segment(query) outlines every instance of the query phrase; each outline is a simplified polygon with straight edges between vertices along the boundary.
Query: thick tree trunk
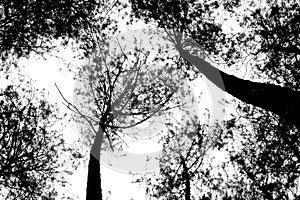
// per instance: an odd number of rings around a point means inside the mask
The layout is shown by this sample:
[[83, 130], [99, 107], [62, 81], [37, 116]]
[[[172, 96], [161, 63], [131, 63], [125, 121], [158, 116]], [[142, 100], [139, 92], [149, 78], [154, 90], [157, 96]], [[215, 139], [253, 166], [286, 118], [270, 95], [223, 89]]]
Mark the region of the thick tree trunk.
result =
[[191, 190], [190, 181], [190, 177], [187, 166], [186, 167], [186, 162], [184, 158], [181, 155], [181, 162], [183, 166], [184, 181], [185, 183], [185, 200], [191, 200]]
[[92, 147], [90, 154], [90, 158], [88, 166], [88, 174], [87, 183], [86, 196], [86, 200], [102, 200], [101, 178], [100, 169], [100, 156], [101, 144], [103, 141], [103, 131], [99, 130], [97, 134]]
[[246, 103], [253, 105], [274, 113], [282, 117], [291, 123], [300, 128], [300, 92], [279, 86], [271, 84], [259, 83], [241, 79], [223, 72], [214, 67], [204, 60], [197, 56], [192, 56], [186, 51], [179, 51], [180, 55], [192, 64], [212, 82], [221, 89], [226, 92]]

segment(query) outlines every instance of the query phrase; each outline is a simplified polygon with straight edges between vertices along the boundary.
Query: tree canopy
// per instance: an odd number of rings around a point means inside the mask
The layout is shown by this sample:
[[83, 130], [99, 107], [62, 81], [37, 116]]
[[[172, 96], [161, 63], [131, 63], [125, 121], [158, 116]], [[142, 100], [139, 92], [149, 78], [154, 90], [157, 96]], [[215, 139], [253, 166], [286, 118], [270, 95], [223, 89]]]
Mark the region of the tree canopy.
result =
[[63, 164], [59, 158], [58, 153], [64, 145], [64, 141], [61, 134], [56, 130], [53, 129], [53, 124], [57, 121], [56, 108], [44, 99], [39, 99], [35, 96], [34, 92], [27, 88], [9, 85], [0, 92], [0, 147], [1, 151], [0, 156], [0, 188], [2, 198], [9, 199], [54, 199], [57, 195], [57, 190], [51, 185], [57, 181], [62, 181], [57, 177], [60, 177], [59, 172], [63, 172], [58, 168]]
[[[235, 97], [226, 103], [236, 112], [222, 122], [222, 126], [215, 128], [220, 134], [213, 146], [209, 146], [212, 150], [223, 153], [227, 159], [217, 166], [203, 162], [202, 151], [209, 137], [208, 130], [202, 129], [208, 124], [186, 124], [183, 129], [176, 129], [176, 124], [168, 124], [169, 134], [165, 139], [163, 154], [160, 160], [160, 174], [152, 179], [142, 178], [148, 185], [147, 192], [149, 198], [164, 199], [264, 199], [273, 200], [299, 198], [297, 182], [300, 176], [300, 149], [299, 130], [300, 126], [299, 55], [300, 3], [296, 0], [285, 1], [269, 0], [264, 1], [244, 0], [225, 1], [202, 0], [130, 0], [132, 10], [131, 17], [182, 34], [181, 38], [171, 38], [180, 55], [163, 58], [165, 51], [149, 56], [149, 52], [136, 48], [132, 49], [133, 53], [123, 52], [108, 62], [107, 54], [98, 52], [91, 65], [87, 65], [80, 69], [78, 79], [87, 78], [86, 85], [75, 94], [83, 97], [76, 106], [63, 99], [70, 109], [79, 115], [79, 120], [85, 120], [90, 128], [83, 135], [85, 139], [93, 139], [90, 133], [96, 134], [91, 150], [88, 170], [87, 199], [102, 198], [100, 168], [99, 162], [101, 149], [120, 148], [122, 130], [132, 127], [148, 119], [154, 114], [171, 109], [166, 105], [171, 99], [177, 107], [173, 94], [176, 87], [175, 75], [179, 74], [180, 80], [193, 80], [199, 78], [201, 73], [222, 90]], [[60, 133], [51, 130], [49, 126], [56, 117], [54, 109], [45, 99], [33, 98], [31, 91], [18, 86], [9, 86], [0, 92], [0, 144], [1, 150], [0, 181], [2, 196], [11, 199], [24, 199], [53, 198], [57, 195], [50, 183], [57, 174], [58, 160], [57, 155], [58, 149], [63, 143]], [[103, 44], [103, 39], [113, 35], [117, 30], [117, 23], [110, 14], [117, 13], [126, 6], [119, 1], [85, 0], [38, 1], [28, 0], [23, 2], [11, 1], [1, 1], [0, 6], [0, 50], [1, 58], [4, 62], [10, 57], [18, 57], [29, 56], [31, 52], [42, 54], [49, 52], [58, 44], [66, 45], [70, 42], [75, 42], [84, 52], [84, 57]], [[195, 136], [191, 142], [178, 151], [171, 141], [179, 141], [190, 127]], [[189, 39], [195, 40], [203, 49], [198, 49], [188, 43]], [[151, 67], [164, 63], [164, 69], [150, 71]], [[219, 74], [223, 80], [222, 84], [216, 81], [214, 74]], [[230, 31], [225, 29], [232, 21], [235, 24]], [[150, 57], [154, 57], [151, 65], [146, 62]], [[161, 77], [165, 69], [168, 77]], [[88, 114], [80, 110], [86, 106]], [[213, 62], [207, 62], [206, 58], [212, 58]], [[172, 64], [163, 61], [173, 60]]]
[[77, 1], [63, 1], [65, 0], [54, 1], [44, 0], [40, 1], [28, 0], [26, 1], [2, 1], [0, 5], [1, 10], [0, 27], [0, 41], [1, 47], [0, 51], [2, 60], [4, 60], [8, 57], [13, 55], [18, 57], [27, 56], [32, 52], [42, 54], [51, 50], [57, 45], [57, 38], [62, 44], [66, 44], [71, 40], [81, 43], [79, 47], [89, 52], [89, 49], [95, 47], [99, 38], [104, 37], [104, 29], [112, 31], [116, 31], [114, 20], [110, 20], [110, 13], [113, 8], [122, 5], [118, 0], [113, 2], [98, 0], [87, 1], [83, 0]]

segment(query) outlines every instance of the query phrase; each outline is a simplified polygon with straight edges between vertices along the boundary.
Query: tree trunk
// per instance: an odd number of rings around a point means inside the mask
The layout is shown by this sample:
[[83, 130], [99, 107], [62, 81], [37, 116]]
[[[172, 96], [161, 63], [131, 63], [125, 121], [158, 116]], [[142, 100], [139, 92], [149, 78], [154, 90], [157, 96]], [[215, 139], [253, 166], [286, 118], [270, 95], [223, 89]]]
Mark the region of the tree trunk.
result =
[[90, 154], [90, 158], [88, 166], [88, 176], [87, 183], [86, 196], [86, 200], [102, 200], [101, 178], [100, 169], [100, 156], [101, 144], [103, 141], [103, 131], [100, 129], [96, 135]]
[[227, 74], [209, 64], [209, 63], [197, 56], [191, 56], [188, 52], [183, 50], [179, 51], [181, 56], [192, 64], [212, 82], [219, 88], [244, 102], [261, 108], [274, 113], [282, 117], [299, 128], [300, 126], [300, 92], [287, 88], [282, 87], [277, 85], [262, 83], [254, 82], [238, 78], [232, 75]]
[[191, 200], [191, 193], [190, 195], [191, 191], [190, 182], [190, 177], [188, 172], [188, 168], [187, 168], [185, 159], [181, 156], [180, 155], [181, 159], [181, 162], [183, 166], [183, 171], [185, 186], [185, 200]]

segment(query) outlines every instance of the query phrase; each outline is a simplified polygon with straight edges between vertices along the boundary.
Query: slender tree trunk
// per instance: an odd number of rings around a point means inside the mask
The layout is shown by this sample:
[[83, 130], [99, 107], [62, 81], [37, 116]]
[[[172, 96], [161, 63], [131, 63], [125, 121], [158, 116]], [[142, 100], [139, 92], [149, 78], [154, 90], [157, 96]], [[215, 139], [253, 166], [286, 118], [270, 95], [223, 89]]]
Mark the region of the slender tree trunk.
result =
[[103, 131], [99, 130], [94, 141], [90, 154], [90, 158], [88, 166], [88, 176], [87, 183], [86, 196], [86, 200], [102, 200], [101, 178], [100, 169], [100, 156], [101, 144], [103, 141]]
[[192, 64], [212, 82], [219, 88], [244, 102], [261, 108], [274, 113], [284, 118], [291, 123], [300, 128], [300, 92], [287, 88], [271, 84], [261, 83], [241, 79], [223, 72], [214, 67], [204, 60], [197, 56], [191, 56], [188, 52], [183, 50], [179, 51], [181, 56]]
[[188, 172], [188, 168], [187, 168], [185, 159], [181, 156], [181, 161], [183, 166], [183, 170], [185, 185], [185, 200], [191, 200], [191, 191], [190, 180], [190, 176]]

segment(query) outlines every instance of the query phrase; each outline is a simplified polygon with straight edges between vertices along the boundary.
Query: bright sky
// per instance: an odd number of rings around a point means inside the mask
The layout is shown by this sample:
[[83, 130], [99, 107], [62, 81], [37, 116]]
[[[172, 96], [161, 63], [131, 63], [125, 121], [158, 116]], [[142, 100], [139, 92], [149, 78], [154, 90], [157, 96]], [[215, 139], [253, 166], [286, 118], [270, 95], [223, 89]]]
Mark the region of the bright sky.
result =
[[[75, 82], [70, 74], [66, 71], [59, 71], [60, 68], [65, 68], [65, 64], [70, 62], [74, 65], [80, 66], [80, 60], [75, 60], [71, 57], [74, 55], [70, 49], [62, 49], [60, 53], [56, 53], [58, 57], [48, 55], [46, 60], [40, 58], [32, 57], [30, 59], [22, 61], [26, 70], [26, 74], [34, 80], [36, 80], [36, 87], [41, 88], [45, 88], [49, 93], [49, 102], [57, 102], [61, 105], [62, 112], [69, 112], [61, 104], [62, 100], [57, 91], [54, 84], [55, 83], [57, 84], [66, 98], [71, 101], [73, 98], [73, 90]], [[109, 168], [104, 165], [101, 166], [102, 186], [104, 197], [109, 197], [109, 200], [141, 200], [145, 199], [144, 193], [145, 189], [137, 184], [132, 184], [133, 179], [132, 176], [127, 174], [118, 172]], [[72, 187], [68, 188], [72, 196], [76, 196], [80, 199], [85, 199], [85, 195], [87, 171], [87, 166], [82, 165], [69, 179]], [[72, 124], [64, 130], [64, 134], [70, 143], [78, 133], [75, 127]], [[125, 22], [120, 22], [119, 27], [123, 31], [148, 27], [146, 25], [140, 22], [130, 27], [126, 27]], [[229, 24], [234, 26], [235, 21], [229, 20], [223, 24], [224, 28], [230, 30]], [[138, 143], [135, 148], [139, 148]]]

